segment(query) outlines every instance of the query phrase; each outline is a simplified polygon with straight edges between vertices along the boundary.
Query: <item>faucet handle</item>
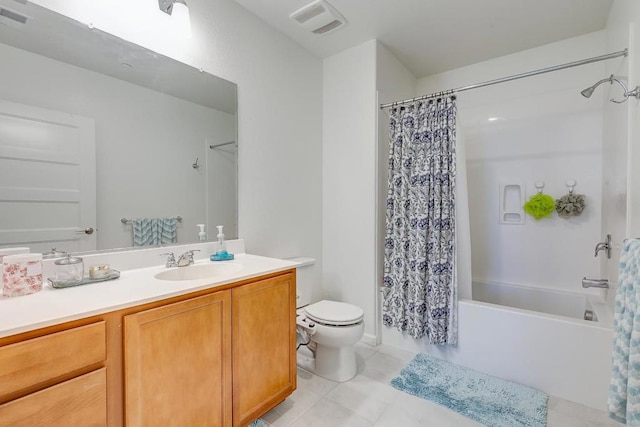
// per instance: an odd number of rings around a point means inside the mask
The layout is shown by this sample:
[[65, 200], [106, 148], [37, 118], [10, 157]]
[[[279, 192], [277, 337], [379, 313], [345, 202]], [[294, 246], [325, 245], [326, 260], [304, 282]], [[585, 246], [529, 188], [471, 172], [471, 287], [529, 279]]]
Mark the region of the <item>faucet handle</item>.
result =
[[596, 244], [595, 249], [595, 255], [593, 256], [597, 257], [599, 252], [604, 250], [605, 251], [606, 251], [607, 258], [610, 259], [611, 257], [612, 243], [611, 236], [612, 235], [608, 234], [606, 235], [606, 239], [604, 242], [600, 242]]
[[186, 252], [188, 255], [191, 263], [193, 263], [193, 260], [194, 252], [199, 252], [202, 250], [196, 249], [194, 250], [189, 250]]
[[187, 250], [181, 255], [180, 256], [177, 262], [177, 266], [180, 267], [191, 265], [194, 263], [194, 252], [198, 252], [201, 250]]
[[166, 264], [165, 264], [167, 268], [173, 267], [177, 266], [176, 265], [175, 257], [173, 252], [169, 252], [169, 253], [160, 254], [159, 256], [167, 256]]

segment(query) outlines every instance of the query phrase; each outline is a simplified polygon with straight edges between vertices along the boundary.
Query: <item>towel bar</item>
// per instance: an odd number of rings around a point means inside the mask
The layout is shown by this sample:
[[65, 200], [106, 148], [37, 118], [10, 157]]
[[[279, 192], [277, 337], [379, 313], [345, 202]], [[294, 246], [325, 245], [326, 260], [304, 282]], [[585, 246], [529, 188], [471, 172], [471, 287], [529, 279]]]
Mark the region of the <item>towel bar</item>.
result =
[[[129, 219], [123, 217], [122, 219], [121, 217], [121, 222], [124, 224], [131, 224], [133, 220]], [[176, 221], [181, 222], [182, 220], [181, 216], [177, 216], [175, 217]]]

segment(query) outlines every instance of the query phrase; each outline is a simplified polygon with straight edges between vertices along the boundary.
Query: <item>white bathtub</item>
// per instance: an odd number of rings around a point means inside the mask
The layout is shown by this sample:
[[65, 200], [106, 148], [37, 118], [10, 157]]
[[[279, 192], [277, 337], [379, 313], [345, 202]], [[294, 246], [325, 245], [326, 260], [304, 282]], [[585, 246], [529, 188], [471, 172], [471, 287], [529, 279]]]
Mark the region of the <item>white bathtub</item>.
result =
[[611, 316], [604, 304], [595, 302], [593, 297], [586, 294], [577, 292], [573, 293], [544, 288], [485, 282], [473, 282], [472, 289], [472, 297], [473, 301], [483, 302], [520, 309], [584, 320], [586, 311], [593, 313], [594, 317], [593, 321], [599, 322], [605, 326], [611, 326]]
[[[605, 411], [609, 385], [612, 344], [611, 316], [604, 305], [591, 300], [587, 295], [501, 284], [473, 283], [473, 300], [460, 300], [458, 308], [458, 346], [431, 346], [420, 340], [414, 340], [390, 328], [383, 327], [383, 342], [411, 350], [424, 352], [499, 377], [531, 386], [556, 396]], [[584, 310], [594, 310], [597, 321], [583, 320]]]
[[[473, 282], [472, 291], [473, 301], [461, 301], [459, 309], [460, 343], [462, 348], [475, 347], [479, 357], [473, 364], [477, 369], [532, 386], [557, 396], [603, 410], [606, 406], [610, 376], [612, 344], [612, 319], [607, 307], [586, 294], [564, 292], [556, 290], [494, 283]], [[585, 310], [593, 311], [595, 321], [584, 320]]]

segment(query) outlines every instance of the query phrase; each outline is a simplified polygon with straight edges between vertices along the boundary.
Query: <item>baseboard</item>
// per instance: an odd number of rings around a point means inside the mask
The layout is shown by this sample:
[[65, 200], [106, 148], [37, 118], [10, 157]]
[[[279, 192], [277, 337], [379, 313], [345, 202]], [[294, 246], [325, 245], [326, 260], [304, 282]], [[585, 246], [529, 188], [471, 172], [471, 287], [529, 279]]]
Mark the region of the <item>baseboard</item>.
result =
[[376, 336], [371, 334], [364, 334], [361, 340], [361, 342], [362, 342], [373, 347], [378, 345], [379, 344]]

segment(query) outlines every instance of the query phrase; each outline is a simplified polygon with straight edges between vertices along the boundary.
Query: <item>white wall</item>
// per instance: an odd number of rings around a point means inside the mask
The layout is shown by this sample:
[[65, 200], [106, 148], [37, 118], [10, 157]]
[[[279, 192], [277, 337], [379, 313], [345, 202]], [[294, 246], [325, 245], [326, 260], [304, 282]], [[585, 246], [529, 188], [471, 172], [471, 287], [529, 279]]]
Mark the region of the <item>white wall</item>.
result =
[[[627, 72], [630, 91], [640, 84], [640, 3], [635, 0], [615, 0], [610, 13], [606, 28], [610, 43], [616, 45], [629, 46], [628, 68], [620, 68], [621, 72]], [[627, 165], [626, 228], [626, 237], [640, 237], [640, 180], [640, 101], [631, 97], [625, 105], [627, 110], [627, 126], [626, 131], [628, 144], [626, 153]], [[611, 131], [619, 124], [611, 124]]]
[[[236, 133], [236, 116], [231, 114], [198, 105], [94, 72], [0, 44], [0, 55], [6, 61], [0, 71], [0, 98], [6, 100], [92, 118], [96, 124], [96, 200], [97, 224], [86, 224], [97, 229], [97, 250], [132, 246], [132, 226], [122, 224], [120, 218], [181, 216], [184, 220], [178, 224], [177, 243], [197, 241], [197, 223], [208, 223], [205, 209], [206, 149], [207, 137], [215, 137], [220, 140], [234, 140]], [[235, 192], [222, 199], [220, 191], [211, 194], [219, 205], [230, 206], [235, 214]], [[237, 234], [233, 222], [222, 222], [228, 225], [229, 238]], [[197, 171], [190, 166], [197, 157], [202, 168]], [[233, 169], [224, 179], [232, 184], [235, 173]], [[219, 215], [211, 221], [224, 219]]]
[[414, 95], [416, 79], [380, 42], [372, 40], [324, 60], [323, 192], [324, 281], [327, 297], [361, 306], [365, 313], [365, 341], [372, 344], [379, 343], [379, 286], [381, 282], [386, 196], [388, 152], [388, 114], [378, 108], [378, 104]]
[[358, 305], [364, 309], [365, 337], [370, 341], [375, 341], [376, 320], [375, 315], [376, 211], [376, 116], [376, 41], [373, 40], [325, 59], [323, 63], [324, 86], [323, 92], [323, 239], [324, 285], [329, 298]]
[[[601, 79], [604, 72], [602, 62], [460, 93], [458, 105], [460, 118], [458, 124], [464, 132], [466, 141], [474, 280], [503, 282], [581, 291], [581, 277], [600, 277], [600, 264], [593, 254], [595, 244], [601, 240], [601, 198], [602, 90], [587, 100], [580, 95], [580, 90]], [[430, 93], [603, 54], [605, 47], [605, 32], [596, 32], [418, 80], [418, 93]], [[581, 216], [569, 219], [561, 219], [554, 213], [553, 217], [537, 221], [527, 215], [523, 225], [499, 224], [499, 184], [519, 184], [525, 187], [526, 193], [522, 203], [535, 193], [535, 181], [545, 181], [544, 192], [557, 199], [568, 192], [564, 182], [569, 179], [577, 180], [576, 192], [586, 195], [587, 207]]]
[[[610, 282], [610, 289], [608, 293], [609, 307], [613, 309], [617, 286], [618, 270], [618, 263], [623, 239], [627, 236], [627, 224], [628, 198], [630, 194], [627, 190], [628, 180], [627, 158], [629, 147], [629, 113], [634, 101], [618, 104], [609, 102], [609, 97], [604, 97], [603, 102], [603, 156], [602, 160], [603, 180], [603, 208], [602, 235], [611, 234], [612, 242], [611, 261], [602, 263]], [[630, 28], [627, 13], [620, 17], [622, 2], [615, 2], [611, 10], [606, 29], [608, 51], [617, 51], [630, 47]], [[606, 61], [603, 78], [611, 74], [624, 77], [629, 76], [629, 58], [621, 58], [613, 61]], [[621, 89], [617, 86], [607, 90], [618, 99]]]
[[[388, 189], [389, 133], [389, 109], [377, 109], [377, 187], [376, 191], [378, 196], [376, 211], [376, 265], [375, 276], [377, 280], [375, 284], [375, 291], [380, 289], [384, 272], [384, 244], [386, 221], [386, 204]], [[378, 96], [377, 105], [413, 97], [417, 81], [415, 77], [382, 43], [378, 42], [376, 54], [376, 83]], [[376, 291], [376, 341], [381, 342], [380, 326], [381, 293]]]
[[[320, 259], [322, 248], [322, 148], [322, 62], [231, 0], [191, 0], [189, 4], [192, 24], [192, 38], [181, 41], [172, 32], [165, 15], [158, 10], [157, 1], [151, 0], [128, 1], [122, 0], [37, 0], [36, 3], [106, 31], [234, 82], [238, 84], [239, 196], [239, 235], [246, 240], [248, 252], [279, 257], [308, 256]], [[313, 286], [319, 287], [322, 263], [318, 262], [313, 268]]]

